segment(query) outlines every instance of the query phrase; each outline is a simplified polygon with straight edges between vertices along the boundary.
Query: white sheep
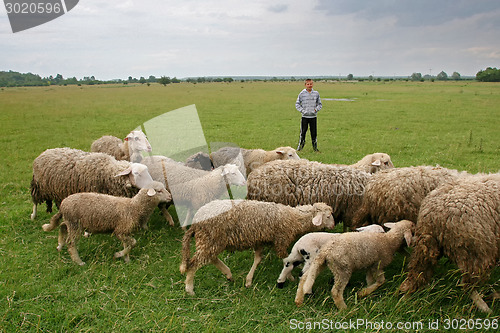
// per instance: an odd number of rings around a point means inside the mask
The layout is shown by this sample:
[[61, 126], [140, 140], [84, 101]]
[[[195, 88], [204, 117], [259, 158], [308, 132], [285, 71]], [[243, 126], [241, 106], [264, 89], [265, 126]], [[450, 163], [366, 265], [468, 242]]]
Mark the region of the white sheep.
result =
[[[215, 167], [229, 163], [239, 165], [241, 170], [246, 170], [246, 173], [242, 172], [247, 176], [254, 170], [266, 163], [276, 160], [299, 160], [300, 158], [297, 154], [296, 150], [290, 147], [279, 147], [270, 151], [266, 151], [262, 149], [248, 149], [233, 147], [223, 147], [210, 155], [214, 166]], [[243, 158], [244, 169], [240, 166], [241, 160]]]
[[43, 231], [50, 231], [57, 227], [63, 219], [59, 229], [58, 248], [59, 252], [66, 243], [72, 260], [79, 265], [86, 264], [80, 259], [77, 249], [77, 243], [80, 237], [84, 232], [97, 233], [113, 233], [123, 244], [123, 250], [115, 253], [114, 258], [124, 257], [125, 262], [130, 261], [129, 254], [137, 241], [132, 237], [132, 233], [145, 225], [156, 206], [161, 202], [171, 201], [171, 196], [162, 184], [158, 182], [151, 182], [148, 186], [144, 187], [132, 198], [119, 197], [98, 193], [78, 193], [70, 195], [62, 201], [59, 212], [52, 217], [49, 224], [42, 225]]
[[98, 192], [118, 196], [131, 197], [135, 195], [141, 187], [147, 185], [153, 180], [150, 175], [146, 166], [141, 164], [124, 161], [118, 161], [110, 155], [102, 153], [90, 153], [75, 149], [67, 148], [53, 148], [43, 152], [33, 161], [33, 174], [31, 184], [31, 193], [33, 204], [33, 211], [30, 219], [35, 219], [37, 212], [37, 205], [46, 202], [48, 212], [52, 212], [52, 201], [58, 207], [64, 198], [72, 194], [82, 192]]
[[[180, 163], [164, 157], [158, 156], [144, 158], [142, 162], [147, 165], [154, 180], [163, 182], [172, 195], [175, 206], [183, 206], [187, 207], [187, 212], [184, 221], [180, 226], [187, 227], [196, 211], [205, 204], [211, 201], [218, 199], [227, 193], [227, 187], [232, 185], [241, 186], [246, 186], [246, 179], [236, 166], [230, 164], [219, 167], [211, 171], [207, 171], [190, 168]], [[173, 221], [166, 208], [161, 210], [172, 226]]]
[[354, 168], [337, 166], [304, 160], [280, 160], [267, 163], [250, 173], [247, 184], [248, 192], [248, 199], [281, 203], [293, 206], [323, 202], [332, 207], [335, 220], [344, 222], [344, 229], [350, 227], [352, 217], [360, 205], [363, 194], [365, 190], [365, 186], [372, 175]]
[[127, 135], [123, 141], [115, 136], [106, 135], [94, 141], [91, 146], [91, 152], [98, 152], [110, 154], [118, 160], [125, 160], [133, 162], [140, 162], [142, 158], [141, 151], [150, 152], [153, 150], [146, 136], [141, 130], [135, 130], [137, 131], [132, 131]]
[[465, 291], [470, 293], [473, 302], [480, 311], [491, 313], [491, 310], [478, 292], [477, 287], [487, 281], [493, 268], [498, 266], [500, 255], [500, 174], [495, 175], [473, 176], [459, 179], [440, 186], [430, 193], [422, 202], [417, 222], [414, 247], [408, 265], [408, 274], [407, 278], [400, 287], [400, 291], [411, 293], [429, 282], [440, 257], [445, 255], [452, 262], [457, 265], [461, 273], [461, 284]]
[[[186, 292], [194, 295], [194, 275], [199, 268], [210, 263], [214, 264], [228, 279], [232, 279], [231, 271], [217, 256], [224, 250], [241, 250], [254, 249], [254, 262], [246, 278], [246, 287], [251, 286], [255, 269], [262, 259], [262, 253], [264, 246], [269, 245], [273, 247], [279, 257], [283, 258], [287, 256], [287, 248], [296, 238], [308, 232], [334, 227], [334, 221], [331, 215], [332, 209], [324, 203], [317, 203], [313, 205], [294, 207], [273, 203], [245, 200], [223, 213], [196, 223], [185, 233], [182, 243], [182, 260], [179, 271], [186, 274]], [[196, 238], [196, 251], [192, 258], [190, 254], [190, 245], [192, 237]]]
[[394, 168], [394, 166], [389, 155], [384, 153], [375, 153], [367, 155], [357, 162], [349, 166], [364, 171], [368, 173], [374, 173], [383, 170], [387, 169]]
[[347, 232], [340, 235], [321, 248], [320, 252], [313, 261], [308, 270], [302, 277], [298, 287], [295, 302], [298, 307], [303, 303], [304, 294], [311, 293], [314, 282], [320, 271], [327, 265], [333, 273], [335, 282], [331, 292], [332, 297], [337, 308], [341, 310], [347, 307], [344, 301], [343, 294], [345, 288], [349, 281], [352, 274], [355, 270], [366, 269], [367, 287], [358, 292], [359, 298], [369, 295], [385, 282], [385, 278], [383, 269], [392, 262], [394, 253], [400, 248], [405, 240], [407, 244], [411, 245], [412, 232], [415, 226], [413, 222], [406, 220], [395, 223], [388, 223], [384, 225], [391, 229], [386, 233]]
[[[340, 233], [318, 232], [312, 232], [303, 236], [295, 243], [290, 252], [289, 256], [283, 259], [283, 268], [277, 281], [277, 288], [283, 288], [284, 284], [287, 279], [293, 282], [294, 278], [291, 273], [293, 268], [303, 263], [304, 264], [301, 272], [301, 276], [307, 271], [311, 263], [319, 252], [322, 246], [335, 238]], [[374, 232], [381, 233], [385, 232], [382, 226], [378, 225], [371, 225], [362, 228], [358, 228], [357, 231], [362, 232]]]

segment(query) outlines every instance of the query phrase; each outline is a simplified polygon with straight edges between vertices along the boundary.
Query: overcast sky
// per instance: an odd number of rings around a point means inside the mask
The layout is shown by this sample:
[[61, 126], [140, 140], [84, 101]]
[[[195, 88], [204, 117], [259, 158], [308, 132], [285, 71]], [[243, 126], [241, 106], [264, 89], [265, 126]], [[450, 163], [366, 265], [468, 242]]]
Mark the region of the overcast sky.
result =
[[81, 0], [77, 6], [66, 14], [48, 23], [14, 34], [11, 29], [5, 7], [0, 5], [0, 71], [10, 70], [35, 73], [44, 76], [62, 74], [65, 78], [91, 76], [104, 80], [133, 77], [166, 76], [182, 78], [193, 76], [238, 76], [242, 75], [285, 76], [347, 75], [351, 73], [356, 76], [409, 76], [415, 72], [435, 75], [444, 70], [449, 75], [456, 71], [463, 76], [472, 75], [487, 67], [500, 67], [500, 0], [494, 0], [264, 0], [129, 0], [115, 1]]

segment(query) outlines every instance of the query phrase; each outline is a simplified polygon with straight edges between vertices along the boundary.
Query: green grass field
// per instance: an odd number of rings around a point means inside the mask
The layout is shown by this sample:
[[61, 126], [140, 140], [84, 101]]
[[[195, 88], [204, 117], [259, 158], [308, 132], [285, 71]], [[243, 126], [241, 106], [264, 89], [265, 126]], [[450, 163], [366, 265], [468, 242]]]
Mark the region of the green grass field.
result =
[[[444, 258], [430, 285], [405, 300], [396, 292], [404, 278], [406, 257], [399, 253], [386, 271], [387, 283], [367, 298], [357, 299], [354, 293], [365, 285], [364, 273], [355, 273], [345, 293], [348, 310], [338, 313], [330, 296], [331, 274], [325, 271], [317, 280], [314, 295], [299, 309], [294, 303], [297, 282], [288, 282], [284, 289], [274, 287], [282, 265], [274, 253], [269, 253], [258, 268], [251, 289], [244, 288], [244, 278], [253, 260], [252, 252], [224, 253], [220, 257], [232, 270], [235, 282], [228, 282], [214, 266], [205, 266], [196, 273], [194, 298], [184, 293], [183, 276], [179, 273], [181, 228], [167, 226], [158, 211], [151, 217], [150, 230], [136, 233], [137, 245], [132, 251], [130, 264], [112, 258], [113, 253], [121, 248], [120, 241], [108, 235], [95, 235], [79, 242], [79, 254], [88, 265], [78, 268], [71, 260], [66, 250], [57, 253], [57, 232], [44, 233], [40, 227], [51, 217], [41, 205], [36, 221], [29, 220], [32, 206], [29, 190], [32, 161], [46, 148], [67, 147], [89, 150], [92, 141], [106, 133], [122, 137], [145, 121], [169, 111], [192, 104], [196, 105], [207, 142], [230, 142], [245, 148], [273, 149], [280, 146], [297, 147], [300, 115], [294, 108], [295, 97], [303, 87], [302, 82], [234, 82], [228, 83], [155, 85], [38, 87], [0, 89], [0, 122], [4, 127], [0, 140], [2, 146], [0, 184], [0, 332], [31, 332], [107, 332], [184, 331], [188, 332], [253, 331], [284, 332], [317, 324], [316, 328], [333, 328], [352, 323], [361, 324], [356, 329], [344, 326], [343, 331], [389, 331], [387, 324], [405, 323], [402, 332], [427, 331], [437, 326], [442, 331], [461, 319], [476, 320], [474, 325], [500, 319], [500, 305], [486, 298], [493, 311], [491, 316], [478, 312], [459, 286], [460, 272]], [[362, 82], [356, 83], [316, 82], [315, 87], [321, 94], [324, 104], [318, 120], [319, 153], [313, 153], [309, 138], [301, 157], [328, 163], [354, 163], [368, 153], [383, 152], [390, 154], [395, 166], [436, 165], [472, 172], [499, 172], [500, 165], [500, 85], [474, 82]], [[497, 266], [483, 291], [486, 295], [499, 287], [500, 272]], [[469, 326], [470, 331], [481, 331], [477, 326]], [[337, 101], [333, 99], [350, 99], [354, 101]]]

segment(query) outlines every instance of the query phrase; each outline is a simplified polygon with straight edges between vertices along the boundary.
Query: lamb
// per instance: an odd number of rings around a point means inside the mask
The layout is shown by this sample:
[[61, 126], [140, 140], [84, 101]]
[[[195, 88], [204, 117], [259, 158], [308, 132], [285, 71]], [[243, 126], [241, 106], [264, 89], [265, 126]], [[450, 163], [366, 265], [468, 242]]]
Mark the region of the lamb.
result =
[[[156, 156], [152, 158], [147, 157], [141, 162], [148, 166], [154, 180], [161, 181], [172, 194], [174, 204], [182, 206], [187, 206], [187, 213], [184, 222], [180, 224], [185, 228], [189, 223], [194, 214], [200, 207], [209, 202], [219, 198], [225, 193], [227, 193], [227, 185], [243, 186], [247, 184], [244, 177], [235, 165], [228, 164], [217, 168], [211, 171], [197, 170], [183, 165], [168, 158]], [[169, 221], [170, 225], [174, 225], [173, 220], [167, 210], [162, 208], [163, 213]]]
[[396, 221], [404, 219], [410, 220], [416, 223], [421, 202], [425, 196], [439, 185], [445, 182], [467, 175], [467, 173], [460, 173], [456, 170], [452, 170], [442, 167], [418, 166], [416, 167], [408, 167], [383, 170], [374, 174], [367, 184], [361, 204], [353, 219], [352, 227], [358, 227], [363, 225], [372, 223], [381, 224], [392, 221]]
[[144, 133], [141, 131], [135, 130], [137, 131], [132, 131], [127, 135], [123, 141], [115, 136], [103, 136], [92, 143], [91, 148], [91, 152], [98, 152], [110, 154], [118, 160], [125, 160], [133, 162], [140, 162], [142, 158], [140, 151], [151, 152], [152, 150], [151, 146]]
[[144, 187], [132, 198], [119, 197], [98, 193], [91, 193], [87, 192], [72, 194], [62, 201], [59, 212], [52, 217], [49, 224], [42, 225], [43, 231], [51, 231], [60, 224], [60, 219], [64, 220], [60, 226], [57, 250], [61, 251], [64, 245], [68, 244], [68, 251], [73, 261], [80, 266], [86, 264], [80, 259], [77, 249], [77, 243], [83, 232], [98, 233], [113, 233], [123, 244], [123, 250], [115, 253], [114, 258], [124, 257], [125, 263], [130, 261], [129, 253], [136, 243], [135, 239], [131, 236], [134, 231], [146, 225], [152, 212], [159, 203], [171, 200], [171, 196], [162, 184], [158, 182], [151, 182], [148, 186]]
[[[283, 268], [277, 281], [277, 288], [283, 288], [286, 279], [293, 281], [294, 279], [291, 273], [294, 267], [304, 263], [301, 273], [302, 276], [308, 269], [311, 263], [319, 252], [322, 246], [335, 238], [340, 233], [318, 232], [312, 232], [303, 236], [295, 243], [290, 252], [289, 256], [283, 259]], [[358, 228], [358, 232], [375, 232], [382, 233], [386, 231], [379, 225], [371, 225], [366, 227]]]
[[[186, 274], [185, 289], [188, 294], [194, 295], [194, 275], [197, 270], [208, 263], [213, 263], [228, 279], [232, 279], [231, 271], [217, 256], [224, 250], [234, 251], [239, 250], [254, 249], [254, 262], [246, 278], [246, 288], [251, 286], [255, 269], [262, 259], [262, 253], [264, 246], [271, 245], [279, 257], [283, 258], [287, 256], [287, 248], [296, 238], [308, 232], [334, 227], [334, 221], [331, 215], [332, 208], [323, 203], [296, 207], [292, 207], [280, 204], [246, 200], [220, 215], [204, 220], [192, 225], [190, 229], [185, 233], [182, 243], [182, 261], [180, 267], [180, 273]], [[190, 245], [192, 237], [196, 238], [196, 252], [190, 258]]]
[[340, 311], [347, 308], [343, 296], [344, 290], [354, 270], [367, 269], [366, 279], [368, 286], [357, 293], [360, 298], [369, 295], [385, 282], [384, 268], [391, 263], [394, 254], [402, 245], [404, 241], [410, 246], [413, 231], [415, 226], [413, 222], [406, 220], [395, 223], [386, 223], [385, 226], [391, 229], [386, 233], [362, 233], [350, 232], [341, 234], [323, 247], [301, 279], [297, 291], [295, 302], [298, 307], [303, 304], [304, 294], [311, 293], [312, 287], [317, 276], [323, 267], [327, 264], [333, 274], [335, 282], [331, 294], [335, 304]]
[[344, 222], [344, 229], [350, 227], [351, 220], [361, 203], [362, 196], [371, 174], [353, 168], [336, 166], [303, 160], [286, 160], [269, 162], [254, 171], [249, 175], [247, 184], [248, 188], [248, 199], [281, 203], [293, 206], [323, 202], [332, 207], [335, 220]]
[[299, 160], [300, 158], [297, 154], [295, 149], [288, 147], [280, 147], [270, 151], [266, 151], [262, 149], [248, 149], [233, 147], [224, 147], [211, 154], [212, 161], [215, 167], [229, 163], [239, 164], [234, 161], [238, 158], [240, 151], [244, 162], [244, 169], [247, 177], [254, 170], [266, 163], [276, 160]]
[[457, 265], [461, 273], [461, 284], [466, 292], [470, 292], [474, 304], [481, 311], [489, 313], [492, 311], [477, 291], [477, 287], [487, 281], [493, 268], [498, 265], [500, 254], [500, 174], [486, 176], [474, 176], [442, 185], [433, 191], [423, 200], [418, 217], [415, 239], [415, 246], [410, 257], [407, 277], [400, 287], [400, 291], [407, 293], [412, 293], [425, 284], [429, 282], [439, 258], [444, 255]]
[[53, 148], [43, 152], [33, 161], [33, 175], [31, 183], [31, 193], [33, 204], [33, 212], [30, 219], [35, 220], [37, 212], [37, 205], [46, 202], [48, 212], [52, 212], [52, 201], [58, 207], [64, 198], [72, 194], [82, 192], [96, 192], [118, 196], [131, 197], [135, 195], [139, 189], [148, 184], [153, 180], [148, 172], [147, 167], [141, 164], [124, 161], [118, 161], [110, 155], [102, 153], [90, 153], [75, 149], [67, 148]]
[[359, 161], [349, 166], [364, 171], [368, 173], [374, 173], [383, 170], [387, 169], [394, 168], [394, 166], [389, 155], [384, 153], [374, 153], [365, 156]]

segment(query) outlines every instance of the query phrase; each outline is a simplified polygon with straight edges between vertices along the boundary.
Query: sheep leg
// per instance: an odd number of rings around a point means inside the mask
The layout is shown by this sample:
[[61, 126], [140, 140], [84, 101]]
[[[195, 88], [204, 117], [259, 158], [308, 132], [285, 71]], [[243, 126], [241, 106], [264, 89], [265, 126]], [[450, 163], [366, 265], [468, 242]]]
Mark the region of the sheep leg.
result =
[[187, 270], [186, 274], [185, 287], [185, 291], [189, 294], [193, 296], [195, 295], [194, 290], [194, 276], [197, 269], [197, 267], [192, 267]]
[[255, 249], [254, 254], [254, 261], [252, 266], [249, 272], [246, 277], [246, 280], [245, 287], [249, 288], [252, 284], [253, 277], [256, 269], [259, 263], [261, 262], [262, 258], [262, 248], [257, 248], [259, 249]]
[[283, 288], [284, 284], [287, 279], [291, 281], [294, 281], [294, 277], [291, 273], [293, 269], [296, 265], [295, 266], [295, 262], [289, 261], [285, 261], [285, 263], [280, 275], [277, 280], [277, 287], [279, 288]]
[[51, 223], [42, 225], [42, 229], [47, 232], [50, 231], [54, 230], [55, 228], [59, 226], [61, 218], [62, 218], [62, 214], [63, 213], [59, 212], [53, 216], [50, 220], [50, 222]]
[[304, 286], [306, 279], [307, 281], [308, 276], [311, 272], [311, 270], [309, 270], [303, 274], [299, 281], [299, 283], [297, 289], [295, 300], [295, 304], [300, 307], [303, 303], [304, 299]]
[[[360, 297], [364, 297], [369, 295], [370, 294], [382, 285], [385, 281], [385, 276], [383, 270], [381, 269], [377, 266], [374, 267], [369, 269], [367, 273], [367, 283], [370, 279], [372, 281], [374, 281], [365, 288], [358, 292], [358, 296]], [[368, 276], [372, 277], [369, 279]]]
[[349, 280], [353, 272], [345, 267], [337, 267], [329, 265], [334, 277], [335, 281], [331, 292], [333, 301], [339, 310], [343, 310], [347, 308], [347, 306], [344, 301], [344, 292], [345, 288], [349, 282]]
[[66, 241], [68, 234], [67, 230], [67, 226], [65, 222], [61, 223], [59, 231], [58, 242], [57, 250], [60, 251], [61, 251], [63, 247], [66, 243]]
[[31, 215], [30, 216], [31, 220], [34, 220], [36, 218], [37, 214], [37, 204], [33, 204], [33, 210]]
[[220, 270], [226, 277], [228, 280], [232, 281], [232, 274], [228, 266], [223, 263], [219, 258], [217, 258], [212, 262], [216, 267], [216, 268]]
[[339, 270], [335, 270], [334, 275], [335, 282], [333, 287], [331, 291], [331, 294], [335, 304], [339, 310], [343, 310], [347, 308], [343, 297], [343, 293], [348, 283], [352, 273], [349, 271], [344, 271], [340, 269]]
[[164, 217], [169, 224], [170, 226], [174, 226], [174, 222], [172, 217], [168, 211], [166, 203], [160, 203], [159, 206], [161, 212]]
[[193, 213], [192, 208], [188, 208], [186, 215], [186, 217], [183, 224], [182, 225], [182, 229], [185, 231], [191, 220], [193, 216]]
[[136, 244], [136, 240], [132, 237], [131, 236], [119, 234], [115, 236], [122, 242], [124, 249], [121, 251], [117, 252], [114, 254], [114, 258], [117, 258], [124, 257], [124, 260], [127, 264], [130, 260], [129, 254], [131, 250], [135, 245]]
[[68, 251], [70, 255], [72, 260], [77, 264], [81, 266], [85, 265], [85, 262], [82, 261], [78, 253], [77, 247], [77, 243], [79, 236], [79, 232], [75, 232], [74, 230], [68, 230], [68, 237], [66, 238], [68, 249]]
[[486, 302], [482, 299], [481, 295], [475, 290], [473, 290], [470, 297], [473, 301], [473, 302], [480, 311], [487, 313], [491, 313], [492, 311], [488, 306]]

